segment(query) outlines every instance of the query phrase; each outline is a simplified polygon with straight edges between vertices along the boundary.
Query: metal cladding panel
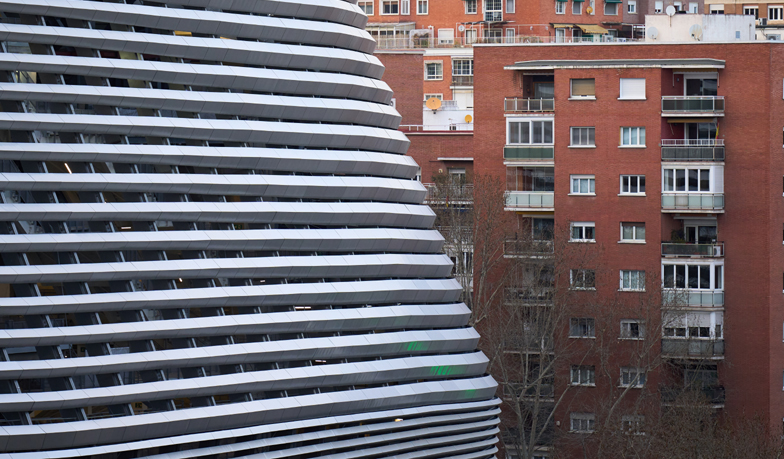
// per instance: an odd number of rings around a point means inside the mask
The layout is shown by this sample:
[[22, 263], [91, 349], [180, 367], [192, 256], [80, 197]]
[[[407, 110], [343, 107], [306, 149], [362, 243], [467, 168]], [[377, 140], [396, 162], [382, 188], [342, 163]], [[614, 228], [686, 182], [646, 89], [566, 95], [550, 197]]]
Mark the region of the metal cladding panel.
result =
[[396, 129], [399, 122], [371, 37], [363, 29], [367, 19], [353, 0], [166, 0], [162, 1], [0, 0], [0, 272], [0, 459], [99, 457], [110, 458], [314, 457], [494, 457], [499, 412], [495, 381], [487, 373], [488, 358], [476, 350], [480, 336], [467, 325], [470, 316], [448, 258], [441, 253], [443, 238], [431, 228], [436, 215], [422, 203], [426, 190], [414, 178], [418, 166], [405, 154], [409, 141]]

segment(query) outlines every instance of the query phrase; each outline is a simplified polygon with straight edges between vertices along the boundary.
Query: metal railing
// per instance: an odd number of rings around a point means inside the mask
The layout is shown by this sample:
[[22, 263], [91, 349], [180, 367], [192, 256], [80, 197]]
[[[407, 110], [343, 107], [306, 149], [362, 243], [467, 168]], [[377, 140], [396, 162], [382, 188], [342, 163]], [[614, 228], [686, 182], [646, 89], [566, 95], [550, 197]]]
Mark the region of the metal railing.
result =
[[662, 210], [669, 211], [722, 211], [724, 208], [724, 193], [662, 193]]
[[516, 35], [514, 36], [486, 37], [456, 37], [449, 39], [444, 39], [425, 37], [413, 37], [376, 38], [376, 50], [403, 49], [461, 48], [471, 47], [475, 44], [559, 44], [565, 43], [574, 44], [609, 43], [619, 43], [645, 41], [641, 39], [614, 37], [608, 35], [593, 37], [564, 37], [529, 35]]
[[680, 358], [723, 358], [724, 354], [724, 341], [709, 339], [704, 340], [694, 339], [662, 339], [662, 354], [665, 356]]
[[554, 246], [553, 241], [541, 240], [543, 241], [510, 239], [506, 239], [504, 242], [504, 256], [508, 258], [515, 257], [535, 257], [551, 255], [554, 251]]
[[661, 148], [661, 157], [663, 161], [724, 161], [725, 157], [725, 152], [724, 139], [662, 139], [660, 144]]
[[725, 390], [724, 386], [712, 385], [703, 387], [681, 387], [663, 386], [660, 388], [661, 400], [664, 403], [676, 403], [680, 400], [687, 401], [690, 399], [690, 395], [695, 395], [699, 397], [704, 397], [710, 404], [719, 405], [725, 403]]
[[673, 113], [677, 114], [682, 113], [691, 113], [724, 114], [725, 106], [724, 96], [662, 96], [662, 111], [664, 114]]
[[[441, 100], [441, 106], [437, 110], [461, 110], [456, 100]], [[425, 99], [423, 102], [423, 110], [432, 110], [427, 107], [427, 102]]]
[[441, 185], [433, 183], [423, 183], [427, 191], [425, 202], [434, 203], [444, 202], [449, 203], [468, 203], [473, 202], [473, 193], [474, 189], [473, 184], [447, 184]]
[[554, 146], [526, 145], [513, 145], [511, 146], [505, 146], [503, 155], [505, 160], [509, 160], [513, 161], [518, 160], [554, 160]]
[[699, 257], [716, 258], [724, 256], [724, 242], [719, 242], [706, 244], [661, 242], [661, 252], [662, 256], [682, 256]]
[[473, 86], [474, 76], [472, 75], [452, 75], [452, 85], [457, 86]]
[[517, 98], [505, 98], [504, 103], [504, 108], [505, 112], [550, 112], [554, 111], [554, 99]]
[[669, 308], [688, 307], [698, 307], [719, 308], [724, 306], [724, 293], [722, 290], [716, 291], [712, 290], [672, 289], [665, 289], [663, 292], [663, 300], [667, 303]]
[[398, 130], [405, 132], [442, 132], [446, 131], [467, 132], [473, 132], [473, 123], [453, 123], [446, 125], [400, 125]]
[[554, 291], [553, 287], [543, 286], [533, 286], [524, 288], [518, 287], [509, 287], [505, 289], [505, 295], [504, 300], [507, 305], [547, 305], [552, 303]]
[[537, 209], [554, 209], [554, 192], [534, 192], [512, 191], [506, 191], [506, 208], [512, 210], [524, 209], [528, 208]]

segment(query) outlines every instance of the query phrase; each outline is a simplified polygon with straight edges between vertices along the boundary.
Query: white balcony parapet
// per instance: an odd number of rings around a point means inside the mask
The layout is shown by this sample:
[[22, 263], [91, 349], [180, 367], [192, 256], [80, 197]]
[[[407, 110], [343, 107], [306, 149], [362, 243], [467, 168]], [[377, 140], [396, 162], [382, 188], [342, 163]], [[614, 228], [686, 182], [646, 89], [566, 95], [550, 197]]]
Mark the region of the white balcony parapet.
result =
[[718, 290], [677, 289], [664, 289], [663, 292], [664, 299], [666, 303], [666, 307], [675, 309], [682, 308], [700, 307], [715, 308], [720, 308], [724, 306], [724, 290]]
[[700, 116], [698, 115], [717, 116], [723, 116], [725, 108], [725, 103], [724, 96], [662, 96], [662, 103], [661, 107], [663, 116], [681, 115]]
[[663, 212], [681, 212], [685, 211], [696, 212], [718, 213], [724, 211], [724, 193], [662, 193], [662, 202], [661, 204]]
[[512, 191], [506, 191], [506, 210], [522, 210], [529, 209], [533, 210], [550, 211], [554, 210], [554, 192], [534, 192]]

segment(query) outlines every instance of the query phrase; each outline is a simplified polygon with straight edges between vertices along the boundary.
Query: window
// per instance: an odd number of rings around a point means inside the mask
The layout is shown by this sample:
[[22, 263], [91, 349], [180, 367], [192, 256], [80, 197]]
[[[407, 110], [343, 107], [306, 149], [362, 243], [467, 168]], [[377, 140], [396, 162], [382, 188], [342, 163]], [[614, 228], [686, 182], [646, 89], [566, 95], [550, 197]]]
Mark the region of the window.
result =
[[621, 323], [620, 337], [624, 339], [643, 339], [645, 336], [645, 325], [643, 321], [635, 320], [622, 320]]
[[477, 0], [464, 0], [465, 8], [465, 13], [468, 14], [476, 14], [477, 12]]
[[606, 3], [605, 1], [604, 6], [604, 14], [607, 15], [618, 15], [619, 4], [617, 3]]
[[399, 5], [398, 0], [382, 0], [382, 15], [394, 15], [399, 14]]
[[431, 98], [435, 98], [441, 100], [443, 100], [443, 94], [437, 93], [432, 93], [428, 94], [424, 94], [424, 99], [425, 101]]
[[374, 5], [373, 1], [360, 1], [359, 0], [358, 5], [363, 12], [368, 16], [372, 16], [374, 13]]
[[576, 433], [590, 433], [594, 432], [595, 428], [595, 415], [592, 413], [570, 413], [570, 431]]
[[620, 275], [620, 289], [624, 291], [645, 291], [645, 272], [640, 270], [621, 270]]
[[595, 1], [596, 0], [589, 0], [589, 4], [590, 10], [589, 14], [594, 15], [596, 14]]
[[511, 145], [518, 144], [526, 145], [535, 144], [553, 144], [553, 120], [547, 120], [538, 121], [530, 120], [516, 120], [508, 119], [508, 133], [507, 144]]
[[577, 15], [581, 15], [582, 7], [582, 2], [577, 2], [573, 1], [572, 6], [572, 14]]
[[438, 29], [438, 44], [454, 44], [454, 29], [450, 28], [445, 28], [443, 29]]
[[662, 266], [663, 272], [663, 287], [681, 289], [686, 288], [700, 290], [719, 290], [723, 288], [723, 265], [717, 264], [703, 264], [669, 263]]
[[744, 4], [743, 14], [746, 15], [753, 15], [757, 20], [759, 17], [759, 10], [758, 6], [745, 6]]
[[426, 62], [425, 65], [425, 80], [443, 80], [443, 66], [442, 62]]
[[516, 41], [516, 32], [514, 28], [509, 28], [505, 29], [505, 42], [508, 43], [515, 43]]
[[724, 14], [724, 5], [722, 4], [714, 4], [710, 5], [710, 14]]
[[707, 192], [711, 191], [710, 169], [684, 168], [665, 168], [663, 171], [663, 192]]
[[595, 222], [572, 222], [571, 227], [571, 242], [595, 242]]
[[570, 331], [569, 336], [573, 338], [591, 338], [595, 337], [595, 322], [593, 318], [570, 318]]
[[557, 0], [555, 3], [556, 14], [565, 14], [566, 8], [565, 9], [567, 2], [565, 1], [559, 1]]
[[554, 219], [550, 218], [532, 218], [532, 239], [536, 241], [552, 241], [554, 236]]
[[630, 14], [635, 14], [637, 13], [636, 4], [636, 0], [628, 0], [627, 7], [627, 12]]
[[417, 0], [417, 14], [420, 15], [426, 15], [428, 14], [429, 6], [428, 0]]
[[675, 1], [673, 4], [673, 5], [676, 10], [677, 11], [681, 11], [683, 10], [682, 6], [682, 2], [678, 1]]
[[771, 20], [780, 20], [784, 19], [784, 7], [780, 6], [768, 6], [768, 19]]
[[661, 14], [663, 11], [663, 1], [655, 1], [654, 4], [654, 14]]
[[644, 415], [623, 415], [621, 422], [621, 428], [624, 433], [632, 434], [636, 435], [640, 435], [644, 434]]
[[595, 127], [571, 127], [571, 142], [570, 146], [595, 146]]
[[595, 289], [595, 271], [586, 269], [571, 269], [570, 272], [570, 283], [573, 289]]
[[645, 127], [621, 127], [621, 146], [636, 147], [645, 147]]
[[401, 0], [400, 5], [400, 14], [403, 15], [410, 15], [410, 0]]
[[578, 386], [576, 385], [591, 386], [595, 386], [595, 368], [592, 364], [591, 366], [585, 365], [571, 365], [571, 385]]
[[448, 168], [447, 171], [452, 183], [458, 185], [462, 185], [466, 183], [466, 168]]
[[550, 192], [554, 191], [554, 167], [509, 167], [507, 170], [507, 191]]
[[456, 59], [452, 61], [452, 74], [460, 76], [469, 76], [473, 75], [473, 59]]
[[502, 10], [503, 0], [484, 0], [484, 20], [491, 22], [499, 22], [503, 21], [503, 17]]
[[645, 175], [621, 175], [621, 184], [620, 195], [645, 195]]
[[621, 242], [645, 242], [645, 223], [625, 223], [621, 223]]
[[[711, 312], [709, 313], [688, 313], [669, 318], [664, 327], [664, 337], [670, 338], [691, 339], [701, 340], [722, 339], [723, 317], [722, 313]], [[689, 379], [693, 380], [695, 375], [689, 375]]]
[[506, 0], [506, 13], [515, 13], [515, 0]]
[[698, 14], [699, 10], [699, 3], [694, 2], [691, 2], [687, 5], [689, 5], [689, 12], [694, 14]]
[[620, 95], [619, 99], [628, 100], [646, 100], [646, 93], [645, 78], [620, 78]]
[[629, 387], [640, 388], [644, 386], [646, 379], [646, 373], [645, 369], [639, 368], [629, 367], [621, 368], [621, 387]]
[[571, 194], [580, 194], [595, 195], [595, 177], [591, 175], [592, 176], [581, 176], [571, 175]]
[[571, 98], [595, 98], [595, 79], [570, 79], [571, 87]]

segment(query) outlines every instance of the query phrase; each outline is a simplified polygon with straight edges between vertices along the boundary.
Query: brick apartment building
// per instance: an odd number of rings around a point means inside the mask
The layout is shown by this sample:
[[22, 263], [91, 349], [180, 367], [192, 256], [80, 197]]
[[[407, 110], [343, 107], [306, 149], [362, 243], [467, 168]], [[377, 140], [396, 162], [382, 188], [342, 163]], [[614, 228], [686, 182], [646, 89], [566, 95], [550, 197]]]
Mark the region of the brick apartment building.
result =
[[[712, 408], [732, 418], [761, 414], [775, 433], [780, 431], [784, 414], [784, 368], [782, 275], [784, 270], [781, 233], [784, 223], [782, 136], [784, 111], [781, 76], [784, 72], [784, 45], [768, 42], [724, 44], [482, 44], [474, 47], [474, 119], [472, 131], [409, 132], [410, 152], [421, 166], [423, 183], [439, 172], [455, 174], [490, 174], [507, 183], [506, 214], [514, 219], [513, 230], [539, 237], [542, 228], [552, 228], [554, 234], [569, 234], [567, 247], [579, 247], [595, 265], [569, 271], [568, 283], [589, 290], [575, 292], [576, 304], [595, 302], [597, 298], [637, 298], [641, 290], [662, 287], [665, 300], [676, 291], [679, 299], [662, 310], [659, 324], [648, 323], [647, 333], [655, 337], [663, 365], [648, 373], [638, 392], [650, 394], [666, 406], [682, 388], [696, 382]], [[646, 331], [644, 320], [629, 316], [605, 325], [577, 305], [568, 330], [555, 331], [562, 344], [592, 330], [609, 330], [620, 338]], [[563, 403], [556, 409], [554, 429], [569, 438], [601, 421], [591, 406]], [[388, 64], [386, 79], [397, 93], [399, 111], [402, 97], [414, 104], [417, 82], [406, 82], [400, 67]], [[587, 360], [561, 368], [554, 382], [556, 396], [573, 385], [576, 371], [589, 369], [595, 363]], [[620, 358], [612, 361], [622, 386], [629, 373]], [[586, 394], [613, 390], [597, 378]], [[424, 56], [412, 54], [394, 59], [406, 59], [406, 67], [419, 65]]]

